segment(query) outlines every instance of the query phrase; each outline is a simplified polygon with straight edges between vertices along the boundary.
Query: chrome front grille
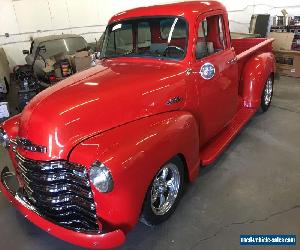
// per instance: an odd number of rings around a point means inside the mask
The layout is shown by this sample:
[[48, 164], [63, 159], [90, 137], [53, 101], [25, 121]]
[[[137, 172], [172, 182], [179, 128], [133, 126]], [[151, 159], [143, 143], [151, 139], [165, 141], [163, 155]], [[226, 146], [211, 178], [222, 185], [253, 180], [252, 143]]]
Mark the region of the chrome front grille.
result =
[[59, 225], [73, 230], [90, 232], [99, 231], [96, 214], [96, 210], [92, 193], [87, 173], [85, 168], [81, 166], [75, 165], [66, 161], [37, 161], [24, 158], [16, 151], [16, 158], [18, 166], [18, 171], [24, 182], [23, 194], [28, 201], [36, 210], [39, 214]]

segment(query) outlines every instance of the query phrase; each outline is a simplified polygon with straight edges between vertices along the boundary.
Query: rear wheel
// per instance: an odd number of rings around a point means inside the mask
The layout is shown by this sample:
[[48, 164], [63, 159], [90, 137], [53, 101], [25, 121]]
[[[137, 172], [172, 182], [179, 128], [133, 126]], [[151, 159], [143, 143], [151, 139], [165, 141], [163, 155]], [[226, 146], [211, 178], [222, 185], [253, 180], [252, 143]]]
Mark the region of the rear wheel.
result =
[[142, 215], [140, 220], [145, 224], [151, 226], [159, 224], [163, 222], [169, 218], [175, 210], [178, 203], [182, 195], [184, 184], [184, 167], [182, 162], [179, 157], [175, 157], [170, 161], [163, 166], [157, 173], [152, 182], [147, 192], [143, 207]]
[[267, 80], [265, 84], [265, 85], [261, 98], [261, 108], [262, 112], [266, 112], [269, 108], [270, 107], [273, 95], [273, 87], [274, 81], [272, 76], [270, 76]]

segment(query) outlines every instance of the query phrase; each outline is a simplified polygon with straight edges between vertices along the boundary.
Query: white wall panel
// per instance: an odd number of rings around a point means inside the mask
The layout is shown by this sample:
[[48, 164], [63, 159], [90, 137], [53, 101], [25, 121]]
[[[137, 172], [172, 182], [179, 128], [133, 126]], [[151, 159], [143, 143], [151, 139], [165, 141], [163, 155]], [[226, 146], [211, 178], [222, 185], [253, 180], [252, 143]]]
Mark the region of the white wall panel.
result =
[[[119, 12], [132, 8], [157, 4], [173, 2], [172, 0], [74, 0], [0, 0], [0, 46], [4, 47], [12, 67], [16, 64], [24, 63], [24, 57], [22, 54], [22, 49], [27, 49], [30, 44], [29, 40], [31, 36], [36, 37], [51, 34], [73, 33], [82, 34], [90, 43], [101, 36], [110, 17]], [[219, 0], [225, 5], [229, 12], [230, 26], [232, 31], [239, 32], [248, 32], [250, 19], [252, 14], [262, 14], [269, 13], [272, 15], [281, 15], [281, 9], [285, 8], [290, 15], [300, 15], [300, 0], [241, 0], [237, 1], [227, 0]], [[10, 37], [6, 38], [3, 33], [9, 33]]]
[[16, 17], [14, 13], [13, 4], [11, 0], [0, 0], [0, 35], [4, 35], [3, 34], [8, 32], [11, 33], [19, 33], [18, 24]]
[[49, 10], [48, 1], [46, 0], [23, 0], [21, 1], [14, 1], [13, 3], [18, 24], [21, 33], [28, 32], [35, 32], [39, 30], [49, 30], [52, 28], [51, 25], [51, 19]]
[[256, 13], [268, 13], [274, 16], [277, 15], [282, 15], [281, 12], [282, 9], [286, 9], [288, 13], [289, 16], [300, 15], [300, 0], [288, 1], [272, 0], [274, 1], [262, 0], [256, 0], [256, 5], [254, 9], [255, 14]]
[[224, 4], [228, 11], [238, 11], [242, 12], [242, 11], [250, 6], [253, 8], [254, 2], [256, 0], [241, 0], [237, 1], [227, 0], [220, 0], [220, 2], [222, 2]]
[[67, 5], [69, 13], [70, 25], [72, 27], [76, 27], [89, 26], [99, 24], [99, 20], [97, 12], [97, 10], [95, 7], [98, 3], [94, 0], [67, 0]]
[[68, 11], [67, 4], [65, 0], [50, 0], [48, 1], [50, 10], [51, 22], [52, 29], [62, 29], [67, 28], [71, 25], [70, 24], [68, 16]]

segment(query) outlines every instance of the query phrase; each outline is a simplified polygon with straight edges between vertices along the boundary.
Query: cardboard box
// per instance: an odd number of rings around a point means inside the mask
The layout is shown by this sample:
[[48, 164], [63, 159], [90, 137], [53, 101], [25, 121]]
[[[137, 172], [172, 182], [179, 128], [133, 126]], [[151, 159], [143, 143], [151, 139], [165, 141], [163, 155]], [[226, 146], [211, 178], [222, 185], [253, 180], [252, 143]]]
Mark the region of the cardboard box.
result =
[[273, 43], [273, 49], [274, 51], [283, 50], [291, 50], [292, 44], [294, 37], [294, 33], [286, 32], [271, 32], [268, 34], [268, 38], [274, 38], [275, 40]]
[[277, 72], [281, 75], [296, 77], [300, 77], [300, 51], [297, 51], [291, 50], [292, 45], [294, 37], [294, 33], [280, 32], [270, 32], [269, 35], [270, 38], [275, 38], [275, 41], [273, 43], [273, 50], [276, 60], [276, 64]]
[[60, 62], [62, 60], [66, 59], [66, 53], [62, 52], [61, 52], [57, 54], [53, 56], [53, 57], [55, 61], [56, 62]]
[[80, 52], [77, 52], [74, 56], [74, 63], [76, 71], [77, 72], [79, 72], [87, 69], [91, 67], [91, 56], [90, 56], [88, 51], [84, 51]]
[[300, 51], [282, 50], [277, 50], [279, 51], [274, 51], [274, 52], [276, 59], [276, 64], [277, 72], [281, 75], [296, 77], [300, 77]]
[[51, 59], [46, 59], [46, 67], [43, 68], [43, 71], [47, 74], [55, 70], [54, 69], [55, 60]]

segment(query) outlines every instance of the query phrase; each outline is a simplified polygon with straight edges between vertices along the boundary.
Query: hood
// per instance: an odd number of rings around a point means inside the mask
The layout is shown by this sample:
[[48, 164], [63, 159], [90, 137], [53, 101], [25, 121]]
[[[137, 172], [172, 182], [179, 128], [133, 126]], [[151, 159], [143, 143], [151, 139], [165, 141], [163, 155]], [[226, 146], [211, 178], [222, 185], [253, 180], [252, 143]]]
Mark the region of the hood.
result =
[[26, 107], [20, 116], [19, 137], [29, 140], [33, 144], [47, 147], [47, 153], [34, 153], [27, 151], [21, 153], [26, 157], [45, 160], [56, 159], [67, 159], [71, 149], [80, 142], [92, 136], [132, 121], [155, 114], [179, 109], [184, 105], [183, 101], [170, 105], [166, 103], [172, 98], [177, 97], [185, 98], [185, 75], [186, 68], [177, 62], [151, 61], [143, 60], [142, 64], [137, 59], [119, 59], [105, 60], [98, 65], [86, 71], [76, 74], [38, 94]]

